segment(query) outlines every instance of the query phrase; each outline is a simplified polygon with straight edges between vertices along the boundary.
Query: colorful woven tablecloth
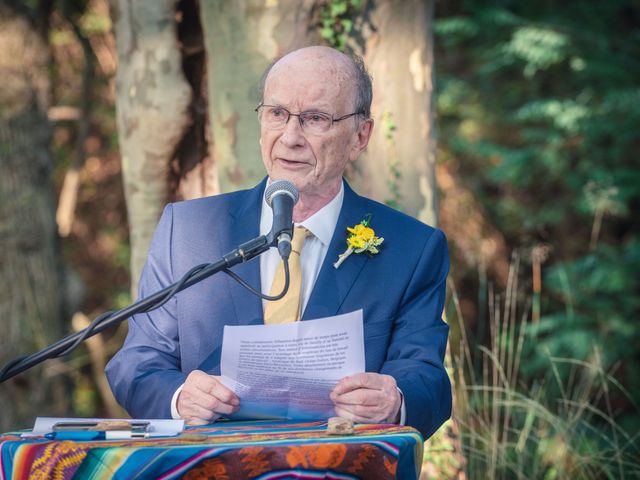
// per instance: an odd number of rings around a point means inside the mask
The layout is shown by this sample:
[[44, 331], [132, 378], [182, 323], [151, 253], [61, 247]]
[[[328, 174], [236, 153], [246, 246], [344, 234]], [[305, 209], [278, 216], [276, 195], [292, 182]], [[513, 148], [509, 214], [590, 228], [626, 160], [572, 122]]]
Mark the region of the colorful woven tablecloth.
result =
[[228, 422], [199, 427], [188, 427], [181, 436], [139, 440], [101, 441], [78, 442], [20, 438], [18, 434], [0, 435], [0, 479], [134, 479], [281, 479], [285, 478], [308, 479], [386, 479], [391, 478], [414, 479], [418, 477], [422, 460], [423, 438], [413, 428], [394, 425], [356, 425], [354, 436], [335, 436], [326, 434], [326, 422], [257, 421], [253, 422]]

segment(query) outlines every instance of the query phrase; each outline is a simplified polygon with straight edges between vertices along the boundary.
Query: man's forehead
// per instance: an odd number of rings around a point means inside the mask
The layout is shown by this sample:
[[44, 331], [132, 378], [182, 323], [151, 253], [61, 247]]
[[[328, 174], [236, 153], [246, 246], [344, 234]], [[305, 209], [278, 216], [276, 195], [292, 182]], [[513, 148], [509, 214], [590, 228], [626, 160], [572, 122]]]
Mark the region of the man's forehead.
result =
[[343, 84], [349, 81], [348, 76], [334, 68], [324, 67], [320, 65], [302, 65], [298, 68], [293, 65], [288, 65], [284, 68], [280, 68], [271, 72], [267, 78], [265, 86], [267, 89], [271, 86], [278, 85], [304, 86], [309, 87], [315, 85], [329, 87], [339, 87]]
[[264, 95], [264, 101], [285, 106], [297, 97], [303, 97], [306, 107], [319, 108], [332, 105], [343, 97], [350, 97], [353, 93], [353, 78], [348, 66], [335, 61], [333, 57], [309, 55], [303, 56], [290, 57], [286, 57], [274, 65], [266, 79]]
[[299, 78], [288, 76], [278, 76], [273, 78], [271, 84], [266, 85], [264, 96], [264, 102], [269, 104], [283, 106], [290, 109], [313, 110], [325, 110], [337, 108], [342, 102], [349, 98], [350, 94], [350, 90], [345, 90], [344, 86], [336, 85], [328, 85], [320, 79], [315, 78], [305, 83]]
[[309, 101], [320, 101], [330, 96], [335, 96], [341, 89], [339, 83], [320, 74], [316, 75], [311, 72], [299, 71], [295, 73], [291, 73], [286, 71], [279, 71], [269, 76], [265, 85], [265, 97], [274, 98], [282, 102], [289, 98], [302, 95]]
[[286, 66], [301, 64], [307, 64], [315, 66], [320, 66], [324, 69], [329, 68], [335, 70], [341, 70], [347, 72], [352, 71], [352, 61], [347, 55], [332, 48], [320, 46], [314, 46], [296, 50], [285, 55], [273, 65], [273, 69], [280, 68]]
[[303, 81], [309, 78], [314, 79], [316, 83], [323, 82], [333, 82], [341, 84], [354, 78], [354, 68], [351, 60], [341, 52], [325, 47], [309, 47], [287, 54], [273, 65], [266, 79], [265, 86], [276, 77], [281, 82], [283, 78], [292, 82], [300, 77]]

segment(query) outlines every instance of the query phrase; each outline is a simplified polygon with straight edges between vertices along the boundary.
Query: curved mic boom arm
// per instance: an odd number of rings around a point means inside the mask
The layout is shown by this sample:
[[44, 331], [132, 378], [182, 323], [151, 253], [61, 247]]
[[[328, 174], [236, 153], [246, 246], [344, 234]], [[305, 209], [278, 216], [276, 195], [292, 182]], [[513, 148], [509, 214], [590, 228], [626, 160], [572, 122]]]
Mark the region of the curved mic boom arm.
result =
[[[179, 281], [118, 311], [105, 313], [96, 318], [87, 328], [63, 338], [43, 349], [30, 355], [17, 358], [8, 362], [0, 371], [0, 383], [5, 381], [34, 366], [50, 358], [60, 357], [69, 353], [86, 339], [115, 325], [137, 313], [147, 312], [160, 306], [170, 299], [173, 295], [221, 271], [226, 271], [233, 266], [248, 261], [264, 252], [277, 242], [270, 233], [269, 238], [263, 235], [244, 243], [234, 250], [225, 255], [219, 260], [213, 263], [200, 265], [193, 268]], [[272, 299], [282, 298], [288, 289], [288, 277], [283, 291], [278, 297], [266, 297]]]

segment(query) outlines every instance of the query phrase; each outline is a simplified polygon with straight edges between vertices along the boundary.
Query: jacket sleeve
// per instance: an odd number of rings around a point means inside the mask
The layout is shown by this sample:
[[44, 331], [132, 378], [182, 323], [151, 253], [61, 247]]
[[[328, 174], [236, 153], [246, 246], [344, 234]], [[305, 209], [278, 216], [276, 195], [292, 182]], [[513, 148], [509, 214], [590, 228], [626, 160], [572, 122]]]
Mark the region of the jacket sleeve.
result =
[[446, 238], [440, 230], [435, 230], [428, 238], [403, 294], [397, 314], [393, 321], [394, 326], [385, 361], [380, 372], [394, 377], [404, 396], [406, 412], [406, 424], [417, 429], [428, 439], [451, 414], [452, 397], [450, 381], [444, 367], [444, 361], [448, 332], [448, 326], [442, 319], [449, 262]]
[[[178, 324], [176, 313], [176, 300], [175, 296], [162, 306], [147, 313], [137, 314], [130, 318], [128, 324], [128, 333], [122, 349], [111, 359], [106, 368], [106, 375], [116, 398], [133, 418], [171, 418], [171, 398], [178, 387], [185, 381], [186, 375], [181, 372]], [[158, 291], [174, 282], [171, 260], [171, 247], [173, 223], [173, 207], [168, 204], [163, 213], [151, 243], [148, 256], [139, 283], [139, 298], [143, 298]]]

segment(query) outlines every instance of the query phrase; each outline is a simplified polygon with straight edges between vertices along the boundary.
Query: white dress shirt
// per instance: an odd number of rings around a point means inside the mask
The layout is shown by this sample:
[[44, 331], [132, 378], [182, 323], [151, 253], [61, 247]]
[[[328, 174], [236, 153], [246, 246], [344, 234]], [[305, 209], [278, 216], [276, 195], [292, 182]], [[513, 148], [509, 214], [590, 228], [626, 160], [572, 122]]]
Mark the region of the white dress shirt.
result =
[[[304, 312], [312, 290], [325, 258], [334, 233], [344, 196], [344, 188], [342, 182], [339, 192], [330, 202], [310, 217], [300, 223], [296, 223], [295, 226], [302, 226], [311, 232], [305, 241], [300, 254], [302, 281], [301, 290], [301, 312]], [[280, 257], [276, 248], [270, 248], [267, 252], [263, 253], [260, 257], [261, 289], [263, 293], [269, 294], [276, 271], [281, 261]], [[273, 218], [272, 210], [263, 198], [260, 221], [260, 235], [267, 235], [271, 230]], [[267, 301], [262, 299], [263, 311]]]

